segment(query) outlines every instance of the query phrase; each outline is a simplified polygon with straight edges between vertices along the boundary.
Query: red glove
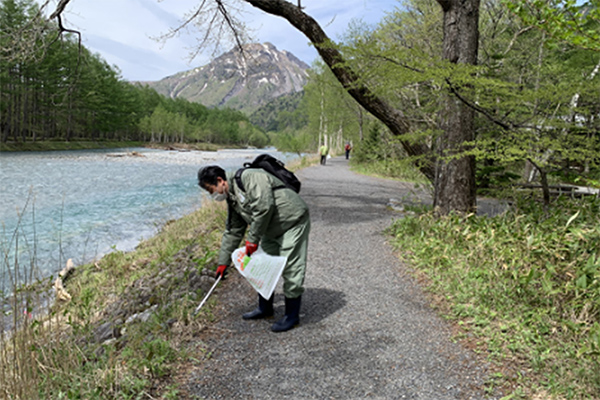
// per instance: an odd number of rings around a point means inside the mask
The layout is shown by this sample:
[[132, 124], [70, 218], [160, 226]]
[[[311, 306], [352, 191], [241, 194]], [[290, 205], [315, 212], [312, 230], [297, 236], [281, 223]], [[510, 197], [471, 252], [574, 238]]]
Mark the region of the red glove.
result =
[[258, 248], [258, 246], [257, 244], [246, 241], [245, 250], [246, 248], [246, 255], [250, 257]]
[[216, 278], [218, 278], [220, 276], [224, 277], [224, 274], [228, 266], [226, 265], [219, 265], [216, 271]]

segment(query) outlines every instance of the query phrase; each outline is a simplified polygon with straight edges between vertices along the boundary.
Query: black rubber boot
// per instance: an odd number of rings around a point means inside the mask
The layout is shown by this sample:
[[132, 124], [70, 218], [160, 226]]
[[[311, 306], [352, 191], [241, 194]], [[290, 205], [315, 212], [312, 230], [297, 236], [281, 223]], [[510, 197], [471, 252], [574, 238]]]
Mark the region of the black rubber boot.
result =
[[273, 301], [274, 299], [272, 295], [268, 300], [259, 295], [258, 307], [254, 310], [247, 313], [243, 314], [243, 319], [258, 319], [267, 318], [273, 316], [274, 312], [273, 307]]
[[285, 298], [285, 313], [284, 317], [272, 325], [271, 330], [274, 332], [282, 332], [287, 331], [299, 324], [299, 315], [301, 303], [301, 296], [295, 298]]

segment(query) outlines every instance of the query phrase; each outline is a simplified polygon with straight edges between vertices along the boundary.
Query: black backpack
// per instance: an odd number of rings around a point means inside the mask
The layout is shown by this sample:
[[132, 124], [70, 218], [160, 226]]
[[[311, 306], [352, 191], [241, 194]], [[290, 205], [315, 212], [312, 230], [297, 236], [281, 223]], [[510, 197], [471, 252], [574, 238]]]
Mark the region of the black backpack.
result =
[[283, 162], [267, 154], [261, 154], [254, 159], [251, 163], [243, 163], [244, 167], [236, 171], [235, 178], [237, 185], [242, 191], [245, 191], [241, 178], [243, 171], [249, 168], [259, 168], [264, 170], [273, 175], [283, 182], [286, 186], [275, 187], [274, 189], [281, 189], [286, 187], [291, 189], [298, 193], [300, 192], [301, 183], [293, 173], [285, 168]]

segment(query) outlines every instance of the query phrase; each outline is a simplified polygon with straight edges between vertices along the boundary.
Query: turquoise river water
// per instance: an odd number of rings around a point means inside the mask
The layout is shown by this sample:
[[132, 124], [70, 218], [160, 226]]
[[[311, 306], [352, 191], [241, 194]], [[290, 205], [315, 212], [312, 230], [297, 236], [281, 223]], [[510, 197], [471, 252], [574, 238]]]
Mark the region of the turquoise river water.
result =
[[[298, 156], [291, 154], [278, 152], [273, 149], [251, 150], [224, 150], [216, 152], [181, 152], [137, 148], [133, 149], [23, 153], [0, 153], [0, 243], [2, 254], [2, 263], [0, 267], [0, 291], [5, 293], [16, 283], [23, 283], [54, 275], [64, 267], [67, 260], [72, 259], [76, 266], [91, 261], [114, 250], [130, 251], [142, 240], [155, 234], [166, 221], [180, 217], [198, 208], [206, 197], [197, 184], [197, 171], [202, 165], [217, 164], [226, 169], [236, 169], [259, 154], [267, 152], [287, 163]], [[131, 155], [135, 150], [140, 156]]]

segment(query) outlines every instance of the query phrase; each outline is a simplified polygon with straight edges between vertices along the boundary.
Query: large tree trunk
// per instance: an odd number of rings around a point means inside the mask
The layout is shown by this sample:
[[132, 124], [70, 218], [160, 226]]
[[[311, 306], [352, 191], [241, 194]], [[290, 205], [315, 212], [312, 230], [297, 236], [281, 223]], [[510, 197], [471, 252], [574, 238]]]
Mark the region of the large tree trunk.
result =
[[[446, 105], [441, 116], [441, 127], [443, 132], [436, 142], [436, 152], [434, 208], [438, 214], [445, 215], [452, 211], [467, 213], [476, 209], [475, 160], [473, 156], [463, 156], [459, 155], [466, 149], [464, 143], [474, 139], [474, 111], [448, 91]], [[443, 57], [453, 63], [475, 64], [477, 60], [478, 48], [478, 35], [479, 8], [480, 0], [437, 0], [442, 7], [444, 14], [444, 26]], [[463, 87], [457, 90], [469, 90]]]
[[[254, 7], [273, 15], [282, 17], [306, 36], [314, 45], [322, 59], [327, 64], [341, 84], [356, 101], [388, 127], [393, 135], [400, 136], [409, 132], [410, 126], [408, 120], [401, 111], [394, 108], [363, 85], [354, 72], [344, 65], [344, 58], [337, 49], [329, 44], [330, 40], [316, 21], [311, 17], [303, 12], [301, 8], [285, 0], [245, 0]], [[425, 144], [413, 143], [401, 139], [402, 146], [409, 156], [422, 156], [418, 166], [425, 176], [433, 182], [435, 177], [434, 166], [430, 156], [432, 151]]]

